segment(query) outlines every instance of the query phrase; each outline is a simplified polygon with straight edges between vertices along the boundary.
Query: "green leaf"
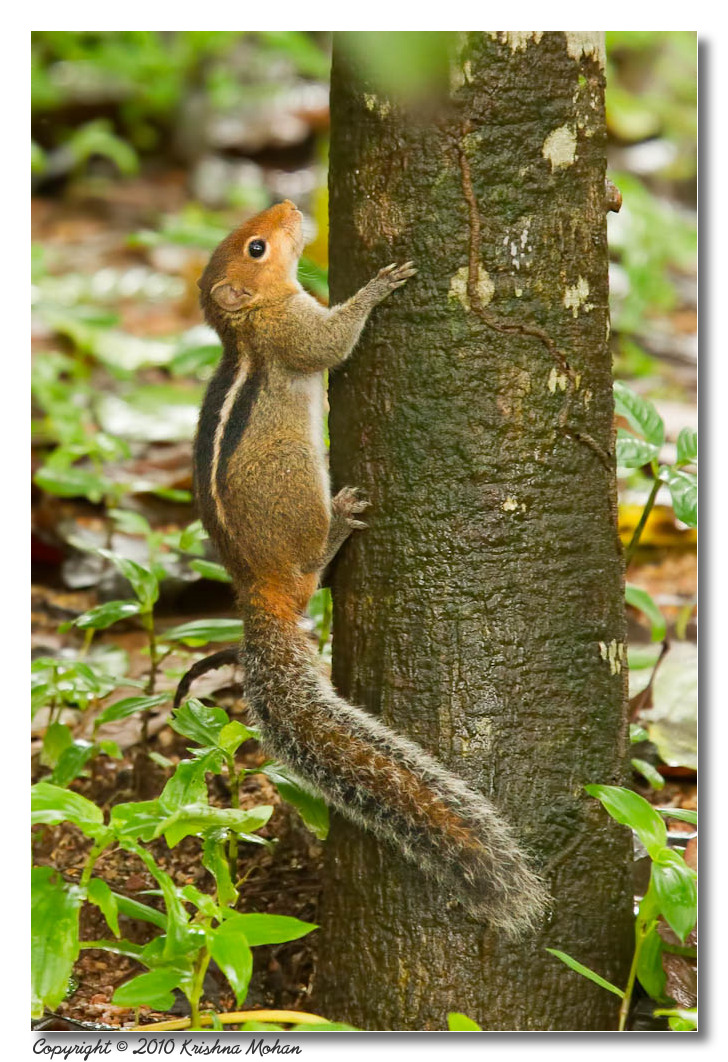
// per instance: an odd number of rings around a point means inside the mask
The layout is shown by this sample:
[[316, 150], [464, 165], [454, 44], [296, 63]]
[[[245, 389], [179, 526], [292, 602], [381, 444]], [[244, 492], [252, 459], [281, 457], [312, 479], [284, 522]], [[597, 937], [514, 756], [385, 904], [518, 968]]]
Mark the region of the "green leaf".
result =
[[154, 573], [131, 559], [123, 557], [107, 549], [98, 549], [94, 551], [99, 555], [112, 562], [130, 583], [142, 607], [141, 611], [150, 612], [159, 595], [159, 586], [157, 578]]
[[212, 896], [203, 892], [189, 883], [179, 890], [181, 897], [187, 902], [194, 904], [206, 917], [221, 920], [222, 916], [220, 908]]
[[670, 1028], [673, 1031], [694, 1031], [698, 1028], [697, 1009], [672, 1008], [674, 1009], [656, 1009], [653, 1013], [655, 1017], [664, 1016], [668, 1016]]
[[178, 987], [181, 978], [179, 969], [167, 966], [158, 968], [134, 978], [117, 988], [112, 998], [112, 1003], [118, 1006], [127, 1007], [148, 1006], [155, 1010], [166, 1011], [170, 1009], [174, 1002], [173, 989]]
[[686, 809], [678, 808], [658, 807], [654, 809], [667, 818], [686, 822], [691, 824], [697, 826], [698, 822], [697, 812]]
[[617, 433], [616, 446], [616, 464], [623, 468], [638, 468], [648, 464], [659, 456], [658, 447], [631, 434], [620, 428]]
[[230, 583], [232, 582], [231, 577], [226, 570], [221, 564], [200, 559], [195, 559], [190, 562], [190, 568], [191, 568], [205, 578], [215, 581]]
[[551, 948], [546, 948], [545, 950], [562, 961], [573, 970], [600, 986], [620, 997], [624, 999], [624, 992], [619, 988], [606, 980], [565, 953]]
[[191, 647], [198, 647], [213, 642], [229, 643], [240, 640], [243, 635], [243, 626], [241, 621], [229, 619], [201, 619], [182, 624], [164, 631], [162, 636], [166, 640], [179, 641]]
[[263, 772], [275, 785], [283, 799], [294, 806], [305, 824], [318, 838], [323, 840], [327, 837], [329, 829], [329, 810], [322, 797], [312, 794], [308, 789], [304, 788], [295, 775], [284, 766], [278, 763], [265, 766]]
[[73, 742], [71, 731], [67, 725], [55, 721], [49, 725], [44, 736], [40, 759], [41, 764], [46, 767], [55, 768], [62, 754]]
[[163, 913], [148, 905], [115, 892], [113, 894], [116, 900], [119, 913], [131, 918], [138, 919], [150, 923], [164, 930], [167, 928], [167, 918]]
[[109, 509], [108, 514], [114, 521], [118, 530], [124, 534], [148, 536], [152, 533], [152, 528], [147, 519], [142, 514], [130, 509]]
[[217, 773], [221, 767], [222, 755], [220, 751], [214, 749], [204, 756], [197, 759], [183, 761], [179, 763], [173, 775], [169, 778], [159, 799], [159, 803], [165, 813], [174, 812], [186, 805], [206, 803], [208, 795], [205, 777], [207, 772]]
[[261, 839], [250, 832], [259, 829], [267, 822], [273, 811], [272, 805], [261, 805], [248, 811], [212, 807], [204, 803], [200, 803], [181, 808], [158, 824], [154, 837], [163, 835], [170, 848], [174, 847], [186, 836], [199, 834], [211, 829], [227, 828], [255, 843], [266, 843]]
[[99, 949], [107, 951], [114, 954], [135, 959], [140, 961], [143, 949], [142, 946], [135, 944], [128, 940], [124, 939], [117, 940], [103, 939], [84, 941], [80, 942], [80, 946], [81, 950]]
[[204, 529], [201, 520], [196, 520], [191, 523], [181, 532], [179, 542], [179, 548], [185, 552], [196, 552], [202, 550], [203, 544], [209, 537]]
[[698, 456], [698, 449], [697, 430], [689, 428], [683, 428], [678, 435], [677, 444], [677, 464], [695, 464]]
[[682, 857], [675, 851], [665, 848], [653, 862], [652, 871], [652, 882], [661, 912], [670, 926], [682, 942], [694, 927], [697, 919], [697, 890], [696, 875], [687, 865]]
[[115, 937], [120, 938], [119, 920], [119, 909], [116, 897], [106, 882], [98, 878], [92, 878], [88, 884], [88, 900], [100, 908]]
[[664, 822], [652, 806], [641, 796], [625, 788], [606, 785], [588, 785], [584, 788], [592, 796], [600, 800], [606, 811], [617, 821], [632, 828], [638, 835], [652, 858], [666, 845], [666, 828]]
[[662, 940], [657, 930], [657, 924], [653, 923], [646, 932], [641, 945], [636, 968], [637, 977], [648, 995], [655, 999], [659, 1000], [664, 997], [666, 981], [666, 977], [662, 962]]
[[319, 927], [315, 924], [306, 922], [293, 917], [261, 913], [224, 912], [226, 920], [234, 920], [250, 946], [254, 947], [263, 945], [284, 943], [301, 938]]
[[36, 484], [48, 493], [63, 497], [85, 497], [93, 503], [97, 503], [101, 501], [110, 487], [110, 482], [104, 477], [95, 472], [73, 466], [62, 468], [51, 467], [46, 465], [38, 470], [33, 477]]
[[690, 527], [697, 527], [697, 478], [694, 473], [668, 468], [665, 472], [665, 479], [670, 491], [674, 510], [677, 518]]
[[614, 381], [615, 412], [625, 418], [636, 431], [649, 443], [659, 448], [664, 443], [664, 424], [662, 419], [651, 401], [637, 394], [620, 381]]
[[172, 716], [170, 722], [172, 729], [202, 746], [217, 746], [221, 730], [231, 722], [226, 712], [220, 708], [206, 706], [196, 698], [189, 698]]
[[32, 1016], [37, 1019], [43, 1016], [44, 1006], [54, 1010], [66, 995], [74, 963], [79, 953], [79, 913], [85, 890], [64, 883], [58, 872], [49, 867], [33, 867], [31, 871], [31, 964], [32, 986]]
[[139, 601], [127, 600], [115, 600], [97, 606], [86, 611], [74, 620], [74, 625], [81, 629], [92, 629], [101, 630], [107, 628], [117, 621], [136, 615], [141, 611], [141, 605]]
[[160, 823], [164, 819], [165, 813], [158, 799], [150, 801], [122, 803], [114, 806], [111, 811], [109, 826], [119, 840], [126, 839], [148, 841], [152, 840], [157, 834], [157, 829]]
[[449, 1012], [447, 1016], [448, 1026], [449, 1031], [463, 1031], [468, 1032], [479, 1031], [483, 1031], [477, 1023], [462, 1013], [458, 1012]]
[[97, 751], [96, 745], [86, 741], [78, 740], [64, 750], [49, 780], [56, 785], [64, 787], [81, 774], [85, 766]]
[[252, 953], [238, 919], [231, 918], [222, 923], [219, 927], [210, 932], [209, 947], [211, 955], [225, 975], [233, 988], [238, 1007], [244, 1002], [252, 973], [253, 964]]
[[237, 902], [238, 892], [233, 883], [230, 873], [229, 864], [223, 847], [228, 835], [226, 830], [219, 829], [205, 834], [203, 847], [202, 864], [212, 875], [216, 883], [219, 904], [223, 907], [231, 907]]
[[149, 696], [136, 696], [125, 698], [108, 705], [96, 718], [94, 722], [95, 729], [106, 723], [126, 718], [138, 712], [147, 711], [168, 701], [170, 694], [158, 694]]
[[81, 795], [47, 782], [37, 782], [31, 789], [31, 823], [57, 824], [63, 821], [71, 822], [88, 835], [95, 836], [103, 829], [103, 814], [101, 809]]
[[625, 587], [625, 600], [627, 604], [643, 612], [651, 622], [651, 636], [653, 641], [661, 641], [665, 639], [667, 630], [665, 618], [649, 593], [636, 585], [627, 583]]
[[649, 739], [648, 733], [642, 726], [632, 723], [629, 726], [629, 739], [632, 744], [641, 742]]
[[638, 758], [631, 758], [631, 765], [634, 770], [645, 778], [654, 789], [659, 790], [663, 788], [665, 784], [664, 779], [658, 770], [649, 762]]
[[218, 736], [217, 741], [217, 746], [229, 755], [233, 755], [242, 744], [246, 741], [257, 737], [256, 733], [251, 730], [237, 720], [233, 720], [223, 727]]

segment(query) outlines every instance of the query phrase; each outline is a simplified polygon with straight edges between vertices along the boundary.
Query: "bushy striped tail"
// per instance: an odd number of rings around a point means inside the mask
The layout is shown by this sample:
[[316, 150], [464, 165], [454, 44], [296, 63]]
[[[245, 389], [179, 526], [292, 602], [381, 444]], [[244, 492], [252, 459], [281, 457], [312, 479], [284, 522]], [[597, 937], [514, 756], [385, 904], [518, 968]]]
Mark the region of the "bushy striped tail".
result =
[[245, 616], [246, 635], [243, 652], [245, 696], [269, 753], [282, 761], [346, 817], [396, 846], [406, 857], [444, 885], [474, 916], [516, 937], [536, 928], [545, 913], [549, 897], [543, 884], [531, 869], [512, 831], [489, 801], [443, 768], [422, 749], [338, 696], [319, 670], [305, 634], [292, 621], [252, 609]]

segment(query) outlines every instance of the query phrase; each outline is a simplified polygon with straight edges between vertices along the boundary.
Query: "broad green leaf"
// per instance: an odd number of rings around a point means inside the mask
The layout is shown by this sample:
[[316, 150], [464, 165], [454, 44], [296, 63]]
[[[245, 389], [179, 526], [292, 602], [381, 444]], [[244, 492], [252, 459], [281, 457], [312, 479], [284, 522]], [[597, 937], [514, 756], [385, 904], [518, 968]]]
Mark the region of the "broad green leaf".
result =
[[65, 821], [70, 821], [88, 835], [95, 836], [103, 829], [103, 814], [101, 809], [81, 795], [47, 782], [37, 782], [31, 789], [31, 824], [41, 823], [55, 824]]
[[293, 917], [261, 913], [224, 912], [225, 920], [234, 920], [239, 927], [251, 947], [283, 943], [301, 938], [319, 927], [315, 924], [303, 921]]
[[546, 948], [545, 950], [562, 961], [573, 970], [600, 986], [620, 997], [624, 999], [624, 993], [621, 989], [607, 981], [599, 975], [565, 953], [551, 948]]
[[156, 575], [133, 560], [121, 556], [107, 549], [96, 549], [96, 553], [113, 563], [121, 573], [130, 583], [142, 607], [142, 611], [147, 612], [151, 610], [159, 595], [159, 585]]
[[683, 428], [678, 435], [677, 444], [677, 464], [693, 464], [697, 461], [698, 451], [698, 447], [697, 430], [689, 428]]
[[189, 567], [205, 578], [215, 581], [230, 583], [232, 582], [231, 577], [223, 566], [218, 563], [200, 559], [191, 560]]
[[142, 514], [130, 509], [109, 509], [108, 514], [114, 521], [119, 531], [126, 534], [148, 536], [152, 533], [152, 528], [148, 521]]
[[120, 840], [126, 839], [148, 841], [152, 840], [156, 836], [159, 825], [164, 818], [165, 812], [158, 800], [124, 803], [115, 805], [111, 811], [109, 826]]
[[632, 828], [638, 835], [652, 858], [663, 849], [666, 843], [666, 826], [656, 810], [642, 797], [626, 788], [606, 785], [586, 785], [585, 790], [592, 796], [600, 800], [606, 811], [617, 821]]
[[97, 750], [95, 744], [81, 740], [77, 740], [64, 751], [50, 777], [50, 781], [56, 785], [64, 787], [81, 774], [86, 764], [95, 754]]
[[477, 1031], [481, 1032], [483, 1031], [477, 1023], [462, 1013], [458, 1012], [449, 1012], [447, 1016], [449, 1031], [461, 1031], [470, 1032]]
[[252, 973], [253, 964], [252, 953], [238, 919], [230, 918], [209, 933], [209, 948], [213, 958], [225, 975], [233, 988], [238, 1007], [244, 1002]]
[[664, 441], [664, 424], [662, 419], [651, 401], [637, 394], [620, 381], [614, 381], [614, 397], [616, 413], [625, 418], [635, 430], [648, 442], [659, 448]]
[[663, 1016], [668, 1017], [670, 1027], [672, 1031], [693, 1031], [697, 1029], [698, 1023], [697, 1009], [672, 1008], [674, 1009], [656, 1009], [653, 1013], [656, 1017]]
[[118, 759], [122, 759], [122, 753], [118, 743], [112, 740], [105, 739], [98, 742], [98, 749], [104, 754], [111, 758]]
[[203, 544], [209, 537], [202, 524], [202, 520], [197, 519], [190, 524], [181, 532], [179, 542], [179, 548], [186, 552], [194, 552], [201, 549]]
[[698, 822], [697, 812], [692, 811], [688, 809], [664, 807], [658, 807], [654, 809], [667, 818], [686, 822], [691, 824], [697, 826]]
[[192, 647], [198, 647], [213, 642], [229, 643], [239, 641], [243, 635], [243, 626], [241, 621], [230, 619], [200, 619], [176, 626], [163, 632], [164, 639], [178, 641]]
[[44, 466], [35, 473], [34, 482], [46, 492], [63, 497], [87, 497], [93, 504], [101, 501], [109, 489], [110, 483], [107, 479], [95, 472], [73, 466], [66, 468], [56, 468]]
[[47, 728], [44, 736], [40, 759], [41, 764], [52, 769], [56, 766], [63, 752], [74, 743], [70, 728], [66, 725], [59, 722], [53, 722]]
[[206, 832], [203, 845], [202, 864], [212, 875], [216, 883], [219, 904], [223, 907], [232, 907], [237, 901], [238, 893], [232, 881], [229, 865], [223, 846], [227, 837], [227, 830], [221, 830]]
[[156, 1010], [163, 1011], [169, 1010], [174, 1002], [172, 990], [178, 986], [180, 981], [180, 971], [173, 967], [161, 967], [138, 976], [117, 988], [112, 998], [112, 1003], [118, 1006], [135, 1007], [144, 1005]]
[[165, 815], [175, 811], [186, 805], [206, 803], [208, 795], [205, 777], [207, 771], [215, 773], [221, 768], [222, 754], [219, 750], [213, 749], [204, 756], [194, 760], [186, 760], [179, 763], [173, 775], [169, 778], [159, 799], [159, 803]]
[[667, 628], [665, 618], [649, 593], [633, 584], [627, 583], [625, 589], [625, 600], [627, 604], [643, 612], [651, 622], [651, 636], [653, 641], [661, 641], [665, 639]]
[[229, 755], [234, 754], [241, 745], [246, 741], [257, 737], [256, 733], [245, 726], [237, 720], [233, 720], [224, 726], [218, 735], [217, 742], [218, 747], [223, 750]]
[[674, 510], [677, 518], [690, 527], [697, 527], [697, 478], [694, 473], [670, 468], [665, 471], [665, 479], [670, 491]]
[[665, 990], [666, 977], [662, 962], [662, 940], [657, 930], [657, 924], [653, 923], [646, 932], [640, 948], [637, 965], [637, 977], [648, 995], [654, 999], [663, 999]]
[[167, 928], [167, 918], [163, 913], [148, 905], [118, 893], [114, 893], [119, 913], [131, 918], [138, 919], [152, 924], [164, 930]]
[[224, 709], [207, 707], [195, 698], [190, 698], [172, 715], [170, 726], [177, 732], [203, 746], [216, 746], [222, 729], [229, 724], [230, 720]]
[[120, 938], [119, 920], [119, 909], [116, 897], [106, 882], [98, 878], [92, 878], [88, 884], [88, 900], [100, 908], [115, 937]]
[[697, 890], [696, 875], [687, 865], [682, 857], [675, 851], [665, 848], [653, 863], [652, 870], [652, 882], [661, 912], [670, 926], [683, 942], [697, 921]]
[[658, 457], [659, 453], [659, 448], [651, 443], [645, 441], [620, 428], [617, 433], [616, 446], [616, 464], [623, 468], [640, 468]]
[[79, 952], [79, 911], [84, 898], [84, 890], [76, 886], [66, 885], [58, 872], [49, 867], [33, 867], [31, 871], [31, 963], [32, 985], [32, 1017], [41, 1018], [45, 1007], [54, 1010], [66, 995], [73, 966]]
[[268, 765], [264, 768], [264, 772], [269, 779], [274, 782], [281, 796], [289, 803], [295, 807], [305, 824], [318, 838], [323, 840], [327, 837], [329, 828], [329, 809], [321, 796], [311, 794], [285, 766], [277, 763]]
[[131, 840], [124, 839], [122, 843], [125, 848], [136, 853], [160, 886], [164, 900], [167, 915], [166, 938], [164, 944], [164, 959], [169, 962], [183, 959], [187, 962], [204, 944], [204, 931], [202, 927], [190, 925], [187, 911], [172, 878], [158, 865], [149, 851]]
[[141, 605], [139, 601], [129, 600], [117, 600], [104, 603], [88, 610], [76, 618], [74, 625], [81, 629], [92, 629], [101, 630], [107, 628], [117, 621], [136, 615], [141, 611]]
[[659, 790], [664, 788], [665, 783], [664, 779], [658, 770], [649, 762], [639, 758], [631, 758], [631, 765], [634, 770], [645, 778], [654, 789]]
[[108, 705], [96, 718], [93, 727], [97, 728], [106, 723], [126, 718], [138, 712], [147, 711], [168, 701], [170, 694], [159, 694], [148, 696], [136, 696], [124, 698]]
[[637, 743], [648, 740], [649, 736], [646, 730], [638, 724], [630, 723], [629, 728], [629, 735], [630, 743]]
[[272, 806], [262, 805], [247, 811], [212, 807], [204, 803], [182, 807], [159, 823], [155, 832], [156, 837], [163, 835], [169, 847], [175, 847], [185, 836], [203, 833], [209, 829], [229, 828], [247, 840], [256, 843], [265, 843], [262, 838], [256, 837], [251, 831], [260, 829], [268, 821], [273, 810]]

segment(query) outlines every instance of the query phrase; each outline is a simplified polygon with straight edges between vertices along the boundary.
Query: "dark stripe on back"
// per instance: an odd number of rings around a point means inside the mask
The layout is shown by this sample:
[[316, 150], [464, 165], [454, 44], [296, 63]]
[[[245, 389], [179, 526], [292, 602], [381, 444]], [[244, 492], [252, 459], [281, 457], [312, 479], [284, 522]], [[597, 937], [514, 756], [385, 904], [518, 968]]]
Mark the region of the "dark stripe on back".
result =
[[221, 443], [218, 460], [217, 473], [217, 491], [222, 494], [226, 486], [227, 467], [230, 459], [239, 445], [243, 435], [249, 423], [255, 403], [265, 378], [265, 371], [261, 366], [251, 370], [242, 386], [228, 417]]
[[214, 502], [211, 491], [211, 473], [214, 449], [214, 439], [220, 413], [226, 396], [236, 377], [238, 360], [234, 351], [226, 349], [205, 394], [200, 413], [193, 451], [193, 467], [194, 489], [201, 517], [208, 530], [211, 522], [216, 522]]

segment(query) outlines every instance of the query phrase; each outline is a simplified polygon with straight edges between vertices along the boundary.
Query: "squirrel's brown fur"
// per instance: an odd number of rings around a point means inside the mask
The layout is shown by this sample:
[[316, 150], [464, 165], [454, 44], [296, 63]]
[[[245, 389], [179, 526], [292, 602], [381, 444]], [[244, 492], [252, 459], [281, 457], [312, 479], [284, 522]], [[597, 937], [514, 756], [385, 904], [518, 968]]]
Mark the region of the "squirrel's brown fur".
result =
[[510, 830], [492, 805], [416, 746], [338, 696], [320, 670], [299, 622], [325, 566], [351, 531], [364, 526], [357, 517], [366, 504], [348, 487], [331, 500], [322, 439], [323, 370], [336, 368], [352, 351], [371, 310], [415, 273], [411, 263], [387, 267], [343, 305], [326, 310], [300, 288], [295, 275], [303, 244], [300, 212], [288, 200], [256, 216], [226, 238], [215, 251], [199, 283], [204, 314], [223, 340], [224, 355], [205, 397], [195, 443], [195, 487], [202, 520], [233, 579], [246, 630], [241, 651], [246, 698], [269, 751], [289, 765], [305, 785], [321, 792], [340, 812], [398, 846], [406, 856], [444, 884], [478, 917], [515, 935], [538, 924], [548, 897]]

